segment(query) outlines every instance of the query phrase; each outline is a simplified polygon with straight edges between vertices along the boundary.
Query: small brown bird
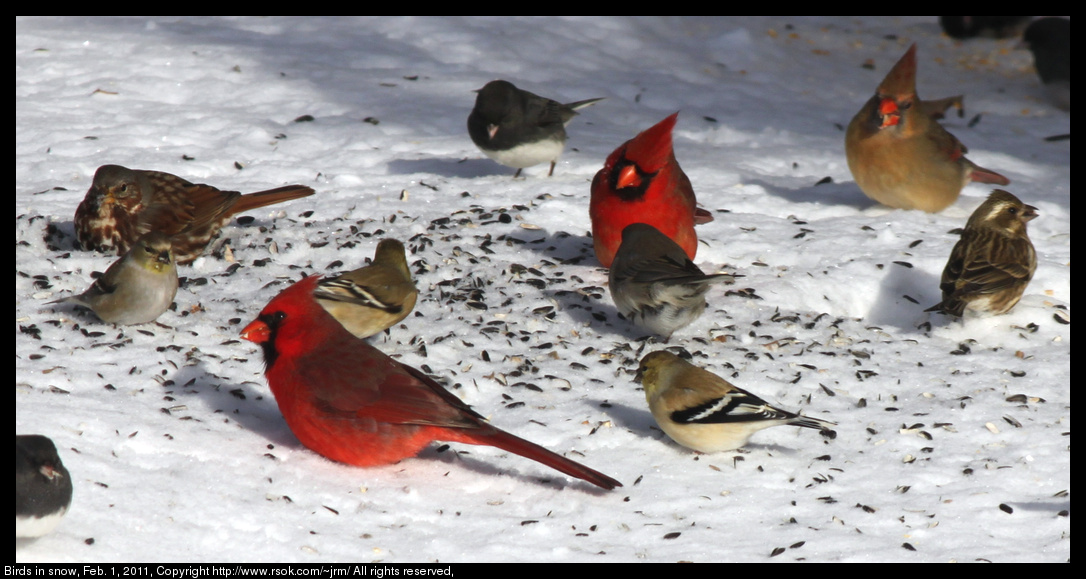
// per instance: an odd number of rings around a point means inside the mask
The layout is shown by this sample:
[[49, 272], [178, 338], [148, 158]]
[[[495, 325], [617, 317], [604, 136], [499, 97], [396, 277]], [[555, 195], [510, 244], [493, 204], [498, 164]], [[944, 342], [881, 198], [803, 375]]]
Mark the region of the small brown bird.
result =
[[384, 239], [378, 245], [371, 265], [320, 282], [313, 294], [317, 302], [350, 332], [359, 338], [366, 338], [385, 330], [406, 318], [414, 308], [418, 294], [407, 263], [403, 244], [395, 239]]
[[996, 315], [1005, 313], [1017, 304], [1036, 270], [1036, 252], [1027, 234], [1027, 223], [1037, 216], [1036, 208], [1025, 204], [1012, 194], [1002, 190], [994, 190], [970, 217], [962, 234], [952, 251], [941, 278], [942, 302], [924, 311], [937, 311], [961, 317], [965, 310]]
[[705, 295], [713, 283], [732, 283], [735, 277], [725, 274], [705, 275], [678, 244], [650, 224], [634, 223], [624, 228], [620, 246], [609, 271], [609, 289], [616, 306], [623, 315], [638, 325], [660, 335], [669, 338], [673, 332], [694, 322], [707, 307]]
[[143, 235], [151, 231], [161, 231], [171, 238], [174, 254], [178, 264], [188, 264], [196, 259], [232, 216], [252, 209], [312, 195], [314, 190], [306, 186], [292, 185], [246, 195], [231, 191], [223, 191], [206, 184], [194, 184], [174, 175], [157, 171], [135, 170], [116, 165], [103, 165], [96, 172], [91, 186], [75, 213], [75, 228], [80, 245], [85, 249], [123, 254]]
[[132, 325], [152, 322], [167, 310], [174, 300], [179, 282], [175, 263], [172, 254], [170, 240], [162, 232], [154, 231], [142, 236], [125, 255], [117, 260], [83, 293], [58, 300], [50, 303], [72, 302], [90, 309], [104, 322], [120, 325]]
[[824, 431], [832, 438], [837, 434], [828, 428], [835, 423], [790, 412], [774, 407], [758, 397], [737, 387], [720, 377], [688, 362], [670, 352], [661, 350], [647, 354], [641, 360], [638, 372], [653, 417], [664, 432], [676, 442], [688, 448], [705, 453], [733, 450], [745, 445], [755, 432], [774, 426], [792, 425]]
[[1006, 177], [978, 166], [965, 157], [966, 147], [934, 120], [951, 104], [960, 103], [960, 96], [925, 104], [916, 93], [916, 47], [914, 43], [882, 81], [875, 94], [852, 119], [846, 134], [846, 153], [849, 167], [858, 185], [867, 196], [880, 203], [896, 208], [939, 212], [955, 202], [964, 186], [971, 181], [1004, 185], [1010, 184]]

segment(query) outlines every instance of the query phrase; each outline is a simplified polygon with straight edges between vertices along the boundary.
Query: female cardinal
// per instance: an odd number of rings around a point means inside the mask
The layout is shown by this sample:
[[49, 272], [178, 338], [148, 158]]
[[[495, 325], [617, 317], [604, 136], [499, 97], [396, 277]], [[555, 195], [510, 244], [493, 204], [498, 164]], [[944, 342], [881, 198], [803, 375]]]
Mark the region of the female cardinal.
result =
[[261, 207], [312, 195], [314, 190], [306, 186], [292, 185], [246, 195], [233, 191], [223, 191], [209, 185], [192, 183], [172, 174], [155, 171], [130, 169], [116, 165], [102, 165], [96, 172], [90, 188], [77, 208], [74, 220], [79, 243], [84, 249], [112, 252], [122, 255], [142, 236], [151, 231], [159, 231], [170, 237], [177, 263], [184, 266], [195, 260], [233, 215]]
[[274, 298], [242, 332], [242, 337], [262, 346], [265, 359], [265, 375], [288, 426], [305, 446], [332, 460], [363, 467], [393, 463], [415, 455], [434, 440], [493, 446], [535, 460], [573, 477], [580, 478], [607, 490], [623, 485], [605, 475], [490, 425], [484, 418], [421, 371], [398, 362], [351, 334], [317, 303], [313, 294], [321, 276], [311, 276], [292, 285]]
[[645, 223], [655, 227], [677, 243], [691, 260], [695, 257], [698, 243], [694, 225], [712, 221], [712, 216], [706, 211], [697, 209], [695, 196], [691, 183], [674, 156], [671, 133], [677, 119], [677, 112], [622, 145], [611, 154], [593, 180], [591, 187], [590, 215], [595, 253], [601, 265], [609, 268], [621, 242], [622, 231], [631, 223]]
[[941, 211], [956, 201], [963, 187], [971, 181], [1005, 185], [1010, 182], [1006, 177], [976, 165], [965, 157], [967, 148], [933, 119], [943, 112], [937, 107], [928, 106], [916, 95], [916, 46], [914, 43], [882, 81], [875, 94], [853, 118], [846, 132], [846, 152], [848, 164], [857, 184], [868, 197], [887, 206], [904, 209], [918, 209], [932, 213]]

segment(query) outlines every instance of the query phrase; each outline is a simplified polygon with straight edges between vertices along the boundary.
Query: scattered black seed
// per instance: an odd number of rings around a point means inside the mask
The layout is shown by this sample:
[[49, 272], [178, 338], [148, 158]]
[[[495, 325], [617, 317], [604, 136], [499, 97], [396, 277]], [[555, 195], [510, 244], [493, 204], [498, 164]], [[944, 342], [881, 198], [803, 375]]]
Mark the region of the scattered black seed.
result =
[[243, 170], [244, 168], [245, 167], [238, 162], [236, 161], [235, 160], [234, 165], [237, 170]]
[[316, 119], [312, 115], [306, 114], [293, 119], [293, 122], [297, 123], [306, 122], [312, 122]]
[[708, 116], [703, 116], [704, 119], [709, 122], [714, 122], [712, 123], [718, 122], [716, 118]]
[[1002, 503], [998, 505], [1000, 510], [1009, 514], [1013, 513], [1013, 508], [1006, 504]]
[[902, 544], [902, 547], [908, 550], [912, 551], [916, 551], [916, 548], [909, 543], [907, 542], [906, 542]]
[[663, 537], [665, 540], [669, 540], [678, 538], [681, 534], [681, 532], [672, 532], [664, 535]]
[[538, 523], [538, 520], [525, 520], [520, 523], [521, 526], [524, 526]]
[[913, 268], [913, 266], [911, 263], [902, 261], [895, 261], [891, 262], [893, 263], [900, 266], [908, 268]]
[[1065, 325], [1069, 325], [1070, 323], [1069, 319], [1066, 319], [1057, 312], [1053, 314], [1053, 319], [1058, 323]]
[[971, 128], [975, 127], [980, 121], [982, 117], [982, 113], [979, 113], [973, 117], [968, 123], [967, 125], [970, 129]]
[[84, 543], [87, 545], [93, 545], [95, 541], [96, 540], [92, 537], [84, 540]]
[[827, 176], [815, 183], [815, 186], [833, 183], [833, 180], [831, 176]]
[[906, 294], [903, 294], [903, 298], [912, 303], [916, 304], [920, 303], [917, 300]]
[[1066, 134], [1062, 134], [1052, 135], [1044, 138], [1045, 141], [1052, 142], [1061, 141], [1070, 139], [1070, 134], [1068, 133]]
[[772, 551], [770, 555], [771, 558], [779, 555], [785, 552], [786, 550], [785, 548], [781, 547], [777, 547], [772, 550]]

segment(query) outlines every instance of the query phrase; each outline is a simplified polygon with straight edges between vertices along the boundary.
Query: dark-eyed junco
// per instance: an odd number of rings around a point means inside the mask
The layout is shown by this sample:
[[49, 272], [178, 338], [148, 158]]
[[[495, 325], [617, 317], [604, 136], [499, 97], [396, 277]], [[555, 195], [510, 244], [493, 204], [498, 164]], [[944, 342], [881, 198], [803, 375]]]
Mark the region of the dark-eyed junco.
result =
[[1070, 111], [1070, 20], [1065, 18], [1049, 17], [1039, 19], [1031, 23], [1024, 33], [1021, 45], [1032, 52], [1036, 70], [1053, 103], [1063, 110]]
[[209, 185], [192, 183], [172, 174], [156, 171], [130, 169], [116, 165], [103, 165], [97, 170], [90, 188], [77, 208], [74, 218], [78, 240], [84, 249], [111, 252], [122, 255], [142, 236], [151, 231], [161, 231], [171, 238], [175, 258], [182, 266], [195, 260], [233, 215], [265, 206], [312, 195], [314, 190], [306, 186], [292, 185], [246, 195], [233, 191], [223, 191]]
[[675, 331], [691, 323], [701, 315], [707, 307], [705, 296], [712, 283], [732, 283], [735, 277], [725, 274], [706, 275], [690, 260], [682, 248], [653, 226], [642, 223], [628, 225], [623, 231], [621, 244], [609, 270], [609, 289], [618, 310], [635, 324], [667, 338]]
[[514, 178], [520, 175], [522, 169], [550, 161], [548, 176], [552, 175], [557, 159], [563, 151], [567, 137], [565, 127], [577, 114], [577, 110], [593, 104], [604, 99], [595, 98], [565, 104], [522, 90], [505, 80], [494, 80], [479, 89], [474, 107], [467, 120], [468, 132], [473, 142], [491, 159], [505, 166], [517, 168]]
[[1006, 313], [1017, 304], [1033, 276], [1037, 266], [1035, 249], [1027, 234], [1027, 223], [1037, 216], [1036, 208], [1025, 204], [1012, 194], [1002, 190], [994, 190], [969, 218], [959, 240], [953, 248], [941, 278], [942, 301], [925, 311], [937, 311], [961, 317], [966, 310], [993, 315]]
[[1031, 16], [939, 16], [939, 22], [941, 27], [946, 34], [957, 39], [964, 39], [977, 37], [988, 38], [1008, 38], [1017, 36], [1030, 21]]
[[924, 106], [916, 91], [916, 44], [913, 44], [889, 72], [872, 97], [853, 118], [846, 132], [846, 154], [849, 167], [857, 184], [866, 196], [889, 207], [939, 212], [955, 202], [964, 186], [971, 181], [1004, 185], [1010, 183], [1006, 177], [978, 166], [965, 157], [966, 147], [932, 118], [933, 110]]
[[72, 498], [72, 481], [59, 456], [53, 441], [43, 435], [16, 435], [16, 537], [30, 538], [39, 537], [53, 530], [67, 512]]

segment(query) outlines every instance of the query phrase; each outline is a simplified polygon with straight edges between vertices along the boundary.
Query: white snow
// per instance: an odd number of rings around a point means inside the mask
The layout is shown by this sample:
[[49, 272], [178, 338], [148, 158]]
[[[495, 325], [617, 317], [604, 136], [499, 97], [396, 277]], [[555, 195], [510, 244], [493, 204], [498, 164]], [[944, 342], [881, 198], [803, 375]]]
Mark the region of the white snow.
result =
[[[1015, 40], [956, 42], [940, 35], [935, 18], [57, 18], [16, 19], [16, 432], [52, 436], [76, 484], [71, 511], [52, 535], [16, 544], [16, 561], [281, 562], [1062, 561], [1070, 559], [1070, 328], [1070, 240], [1070, 142], [1043, 139], [1069, 130], [1069, 116], [1046, 103], [1028, 52], [1012, 50]], [[237, 334], [275, 294], [302, 275], [359, 268], [388, 235], [406, 241], [421, 293], [416, 312], [374, 345], [438, 377], [494, 424], [618, 478], [625, 486], [610, 493], [495, 448], [454, 445], [385, 467], [360, 469], [331, 462], [302, 447], [287, 428], [266, 385], [260, 351]], [[784, 408], [839, 422], [836, 441], [790, 426], [763, 431], [742, 451], [700, 456], [671, 442], [655, 426], [633, 374], [641, 354], [664, 347], [618, 317], [590, 247], [589, 182], [613, 148], [679, 109], [675, 151], [714, 222], [699, 227], [699, 265], [744, 274], [735, 285], [712, 288], [706, 315], [671, 339], [703, 366]], [[878, 207], [859, 192], [844, 161], [843, 128], [913, 41], [919, 42], [919, 94], [927, 99], [965, 93], [967, 115], [945, 120], [976, 162], [1010, 177], [1010, 191], [1040, 210], [1030, 229], [1040, 266], [1021, 303], [1006, 316], [959, 321], [922, 311], [939, 300], [938, 279], [960, 226], [991, 189], [971, 184], [951, 208], [936, 215]], [[237, 265], [210, 253], [179, 272], [188, 280], [159, 324], [118, 328], [45, 302], [85, 289], [115, 258], [74, 249], [72, 218], [97, 166], [108, 163], [159, 170], [244, 193], [297, 182], [317, 189], [313, 197], [257, 211], [252, 224], [225, 227]], [[569, 124], [570, 141], [552, 178], [541, 164], [520, 180], [475, 149], [464, 126], [478, 87], [497, 77], [563, 102], [606, 96]], [[464, 305], [476, 289], [486, 311]]]

